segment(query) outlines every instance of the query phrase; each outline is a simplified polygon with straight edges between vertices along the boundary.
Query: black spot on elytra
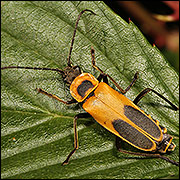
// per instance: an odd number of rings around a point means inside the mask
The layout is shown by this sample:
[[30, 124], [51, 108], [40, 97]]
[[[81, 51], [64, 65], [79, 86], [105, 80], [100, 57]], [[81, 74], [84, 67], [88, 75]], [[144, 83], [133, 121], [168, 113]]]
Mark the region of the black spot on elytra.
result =
[[144, 114], [138, 110], [134, 108], [131, 106], [129, 106], [125, 105], [124, 108], [124, 113], [126, 117], [139, 127], [154, 137], [158, 139], [161, 135], [161, 131], [157, 125], [148, 117]]
[[119, 119], [112, 121], [112, 124], [114, 128], [119, 134], [121, 136], [131, 143], [138, 147], [145, 149], [149, 149], [151, 148], [153, 144], [152, 141], [145, 136], [135, 128], [126, 122], [120, 119]]

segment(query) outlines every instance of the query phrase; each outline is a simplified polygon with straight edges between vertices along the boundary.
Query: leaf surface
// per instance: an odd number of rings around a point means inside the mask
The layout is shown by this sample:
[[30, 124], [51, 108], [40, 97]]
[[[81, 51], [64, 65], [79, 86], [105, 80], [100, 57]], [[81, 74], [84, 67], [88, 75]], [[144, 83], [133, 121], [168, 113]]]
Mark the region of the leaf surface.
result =
[[[1, 178], [31, 178], [36, 179], [75, 178], [79, 179], [98, 178], [104, 179], [111, 178], [127, 179], [142, 178], [162, 178], [173, 175], [178, 176], [179, 168], [161, 159], [138, 158], [131, 155], [125, 155], [117, 152], [114, 142], [115, 137], [92, 119], [78, 121], [79, 149], [72, 157], [69, 164], [65, 166], [60, 166], [73, 147], [73, 116], [84, 111], [79, 104], [67, 106], [36, 92], [35, 88], [41, 88], [65, 100], [70, 100], [71, 96], [68, 87], [63, 81], [61, 75], [56, 72], [14, 69], [1, 71]], [[141, 75], [133, 87], [125, 95], [132, 100], [145, 88], [149, 87], [156, 90], [177, 105], [179, 92], [178, 75], [157, 48], [148, 43], [144, 36], [132, 22], [128, 23], [112, 12], [103, 2], [89, 1], [34, 1], [30, 2], [16, 1], [2, 2], [1, 11], [1, 66], [16, 66], [47, 67], [63, 69], [67, 66], [67, 58], [76, 20], [80, 12], [86, 8], [94, 11], [97, 15], [93, 15], [88, 12], [84, 13], [80, 19], [71, 58], [73, 65], [79, 65], [83, 71], [91, 73], [97, 77], [100, 73], [92, 68], [91, 62], [90, 47], [94, 46], [97, 65], [116, 80], [124, 89], [129, 85], [136, 71]], [[159, 120], [161, 125], [167, 128], [169, 133], [174, 137], [173, 141], [177, 146], [174, 152], [167, 155], [170, 159], [179, 161], [179, 142], [178, 114], [168, 104], [154, 94], [148, 93], [138, 105], [155, 119]], [[117, 90], [115, 86], [110, 82], [111, 86]]]

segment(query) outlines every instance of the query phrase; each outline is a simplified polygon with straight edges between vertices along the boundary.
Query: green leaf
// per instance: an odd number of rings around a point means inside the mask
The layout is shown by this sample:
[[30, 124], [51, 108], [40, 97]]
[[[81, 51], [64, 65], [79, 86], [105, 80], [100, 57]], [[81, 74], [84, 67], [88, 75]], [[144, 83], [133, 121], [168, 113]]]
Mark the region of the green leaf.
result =
[[[79, 179], [98, 178], [104, 179], [111, 178], [128, 179], [143, 178], [163, 178], [173, 175], [178, 176], [179, 172], [177, 167], [161, 159], [143, 158], [138, 158], [132, 155], [125, 155], [117, 152], [114, 142], [115, 136], [102, 127], [92, 119], [78, 121], [79, 149], [72, 157], [69, 164], [65, 166], [60, 166], [73, 148], [73, 116], [84, 111], [80, 105], [72, 105], [68, 106], [36, 92], [34, 88], [41, 88], [66, 100], [70, 100], [71, 96], [68, 87], [63, 81], [62, 76], [55, 72], [14, 69], [1, 71], [1, 178], [46, 179], [75, 178]], [[124, 89], [129, 85], [135, 73], [139, 70], [140, 76], [135, 85], [125, 95], [132, 100], [146, 87], [153, 88], [177, 105], [179, 92], [178, 75], [168, 63], [158, 49], [149, 44], [137, 27], [132, 22], [127, 23], [109, 9], [103, 2], [91, 1], [34, 1], [30, 2], [14, 1], [2, 2], [1, 11], [1, 66], [21, 66], [63, 68], [67, 66], [67, 58], [76, 20], [80, 12], [87, 8], [93, 10], [97, 15], [95, 16], [87, 12], [82, 15], [79, 23], [72, 54], [72, 63], [81, 67], [83, 71], [91, 73], [97, 77], [99, 73], [92, 68], [91, 62], [90, 47], [94, 46], [97, 65], [116, 80]], [[173, 141], [176, 145], [175, 152], [164, 155], [179, 162], [179, 143], [178, 112], [174, 111], [168, 104], [154, 94], [149, 92], [138, 105], [146, 112], [159, 121], [161, 125], [167, 128], [169, 133], [174, 137]], [[111, 86], [117, 90], [115, 86], [110, 82]]]

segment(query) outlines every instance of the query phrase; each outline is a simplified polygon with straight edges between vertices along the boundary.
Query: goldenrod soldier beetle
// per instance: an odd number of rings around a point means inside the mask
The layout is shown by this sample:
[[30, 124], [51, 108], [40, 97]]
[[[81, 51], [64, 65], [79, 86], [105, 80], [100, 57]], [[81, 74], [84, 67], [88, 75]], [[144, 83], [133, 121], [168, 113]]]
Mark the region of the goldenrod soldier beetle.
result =
[[[71, 54], [78, 24], [78, 23], [82, 14], [87, 11], [95, 15], [95, 13], [89, 9], [85, 9], [80, 13], [76, 22], [67, 62], [67, 66], [63, 70], [56, 68], [23, 67], [21, 66], [10, 66], [0, 68], [3, 69], [21, 69], [44, 70], [56, 71], [60, 73], [66, 83], [70, 85], [70, 92], [73, 98], [71, 101], [65, 101], [56, 96], [45, 91], [40, 88], [35, 89], [40, 93], [44, 94], [65, 104], [81, 103], [83, 108], [88, 113], [83, 113], [77, 114], [74, 118], [74, 149], [69, 154], [66, 159], [62, 164], [64, 165], [68, 163], [70, 158], [78, 148], [77, 120], [80, 118], [87, 118], [92, 117], [105, 128], [116, 135], [116, 147], [120, 152], [142, 156], [152, 157], [165, 159], [178, 167], [179, 163], [159, 154], [169, 151], [173, 151], [175, 149], [175, 145], [172, 141], [173, 137], [167, 133], [167, 129], [159, 125], [159, 121], [153, 119], [137, 106], [137, 104], [147, 93], [152, 92], [170, 104], [176, 112], [179, 108], [177, 107], [162, 95], [150, 88], [145, 89], [132, 101], [127, 98], [124, 95], [134, 84], [138, 77], [138, 71], [135, 75], [131, 83], [125, 90], [120, 87], [112, 77], [102, 71], [95, 63], [95, 51], [92, 46], [91, 48], [92, 66], [98, 71], [100, 71], [100, 75], [97, 79], [92, 75], [88, 73], [82, 73], [79, 66], [73, 66], [71, 63]], [[141, 150], [150, 152], [152, 153], [140, 153], [128, 151], [120, 149], [118, 138], [120, 138], [136, 148]], [[115, 90], [108, 85], [108, 77], [117, 88], [118, 88], [121, 93]]]

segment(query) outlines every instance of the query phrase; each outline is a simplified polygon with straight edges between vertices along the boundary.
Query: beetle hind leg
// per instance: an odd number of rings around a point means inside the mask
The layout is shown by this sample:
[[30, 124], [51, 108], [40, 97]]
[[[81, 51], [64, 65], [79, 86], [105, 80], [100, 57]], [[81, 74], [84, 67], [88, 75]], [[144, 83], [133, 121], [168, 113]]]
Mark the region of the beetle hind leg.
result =
[[160, 158], [165, 160], [173, 164], [174, 165], [179, 166], [179, 162], [177, 162], [168, 158], [168, 157], [160, 155], [161, 154], [155, 154], [141, 153], [136, 152], [128, 151], [121, 149], [120, 145], [120, 141], [119, 143], [120, 139], [122, 141], [120, 138], [116, 136], [116, 142], [115, 142], [117, 150], [120, 152], [127, 154], [135, 155], [140, 156], [147, 157], [156, 158]]
[[144, 89], [134, 100], [133, 103], [137, 105], [137, 104], [147, 93], [152, 92], [153, 92], [161, 98], [165, 100], [166, 102], [170, 104], [175, 111], [179, 110], [179, 108], [175, 105], [162, 95], [160, 94], [156, 91], [150, 88], [148, 88]]

